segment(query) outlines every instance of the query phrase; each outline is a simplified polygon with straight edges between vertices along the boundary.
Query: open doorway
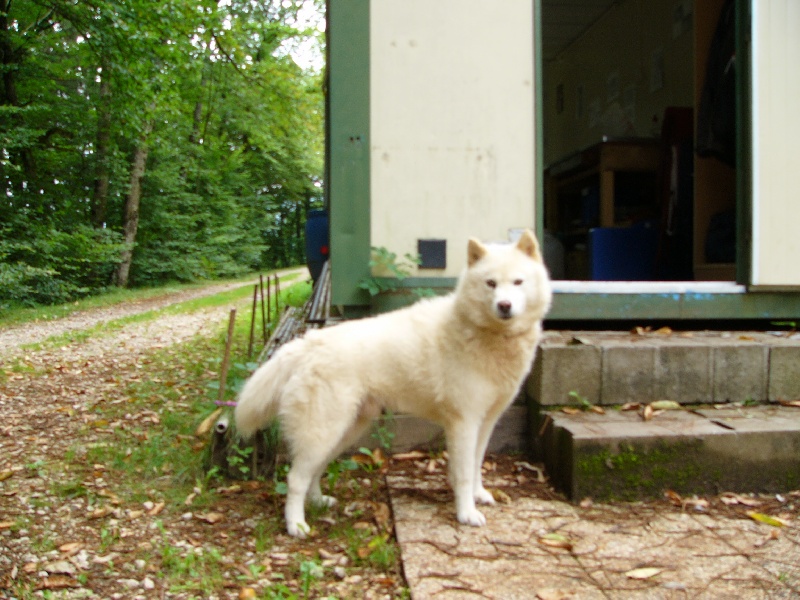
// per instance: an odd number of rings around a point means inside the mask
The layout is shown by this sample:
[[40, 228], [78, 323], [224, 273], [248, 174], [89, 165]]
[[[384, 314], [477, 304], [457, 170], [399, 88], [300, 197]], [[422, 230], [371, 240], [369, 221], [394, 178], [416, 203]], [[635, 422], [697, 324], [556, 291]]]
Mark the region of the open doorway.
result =
[[600, 281], [734, 281], [736, 277], [736, 114], [734, 0], [541, 0], [545, 254], [554, 279]]

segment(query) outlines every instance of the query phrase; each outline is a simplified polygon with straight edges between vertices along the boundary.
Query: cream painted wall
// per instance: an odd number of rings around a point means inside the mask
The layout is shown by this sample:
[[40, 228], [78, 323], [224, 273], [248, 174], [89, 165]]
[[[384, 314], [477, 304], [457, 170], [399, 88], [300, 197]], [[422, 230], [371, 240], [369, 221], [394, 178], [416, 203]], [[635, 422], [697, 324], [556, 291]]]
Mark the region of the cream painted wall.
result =
[[800, 36], [796, 33], [800, 20], [800, 3], [795, 0], [753, 0], [753, 39], [752, 78], [753, 112], [753, 239], [751, 283], [768, 288], [800, 285], [800, 205], [797, 174], [800, 167], [798, 144], [800, 140], [800, 116], [797, 111], [800, 94], [800, 70], [796, 61], [800, 54]]
[[[693, 106], [693, 69], [692, 0], [624, 0], [615, 5], [582, 36], [554, 60], [547, 62], [544, 69], [544, 152], [546, 165], [601, 140], [603, 136], [631, 136], [644, 137], [660, 135], [661, 122], [666, 106]], [[563, 110], [559, 113], [557, 107], [557, 88], [563, 85]]]
[[371, 244], [398, 253], [416, 253], [418, 238], [447, 239], [447, 270], [419, 270], [419, 275], [457, 276], [465, 264], [467, 239], [472, 236], [487, 240], [506, 240], [510, 228], [534, 227], [535, 195], [534, 127], [533, 4], [531, 0], [398, 0], [372, 0], [370, 7], [370, 36]]

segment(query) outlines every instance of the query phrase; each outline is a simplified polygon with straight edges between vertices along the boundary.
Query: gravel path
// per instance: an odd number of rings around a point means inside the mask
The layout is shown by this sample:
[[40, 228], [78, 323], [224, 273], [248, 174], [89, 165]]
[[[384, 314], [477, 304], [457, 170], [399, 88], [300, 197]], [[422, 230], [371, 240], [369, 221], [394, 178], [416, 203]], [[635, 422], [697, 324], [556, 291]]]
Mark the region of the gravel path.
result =
[[[71, 332], [76, 332], [126, 317], [161, 309], [174, 304], [216, 294], [256, 283], [255, 280], [210, 285], [191, 290], [169, 293], [153, 298], [122, 303], [107, 307], [77, 312], [60, 319], [30, 322], [17, 326], [0, 329], [0, 369], [3, 365], [3, 360], [19, 352], [23, 346], [42, 342], [49, 338]], [[81, 351], [90, 356], [103, 352], [126, 352], [177, 343], [218, 325], [219, 319], [209, 318], [209, 310], [202, 310], [187, 314], [164, 315], [153, 321], [128, 325], [113, 336], [95, 336]], [[299, 281], [308, 274], [306, 269], [292, 269], [280, 272], [280, 276], [296, 273], [300, 273]], [[223, 311], [216, 308], [212, 312], [224, 315]], [[74, 357], [74, 348], [70, 348], [70, 354]]]

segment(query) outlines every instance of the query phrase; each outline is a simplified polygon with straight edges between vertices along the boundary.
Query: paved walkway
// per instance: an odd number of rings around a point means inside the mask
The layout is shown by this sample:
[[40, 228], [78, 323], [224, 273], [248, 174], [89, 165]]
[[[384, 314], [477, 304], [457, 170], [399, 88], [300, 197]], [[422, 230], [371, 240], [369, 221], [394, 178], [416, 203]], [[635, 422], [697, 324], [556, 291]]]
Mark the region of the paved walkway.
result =
[[[486, 488], [495, 490], [502, 502], [483, 509], [489, 522], [485, 528], [464, 527], [455, 522], [452, 495], [447, 485], [444, 462], [408, 462], [392, 469], [388, 480], [406, 577], [414, 600], [486, 598], [500, 600], [529, 599], [552, 600], [577, 599], [763, 599], [800, 598], [800, 492], [760, 497], [728, 494], [706, 499], [673, 499], [643, 503], [602, 504], [585, 501], [579, 506], [563, 501], [544, 484], [534, 482], [535, 472], [509, 458], [508, 464], [486, 475]], [[747, 516], [747, 512], [779, 518], [771, 525]]]

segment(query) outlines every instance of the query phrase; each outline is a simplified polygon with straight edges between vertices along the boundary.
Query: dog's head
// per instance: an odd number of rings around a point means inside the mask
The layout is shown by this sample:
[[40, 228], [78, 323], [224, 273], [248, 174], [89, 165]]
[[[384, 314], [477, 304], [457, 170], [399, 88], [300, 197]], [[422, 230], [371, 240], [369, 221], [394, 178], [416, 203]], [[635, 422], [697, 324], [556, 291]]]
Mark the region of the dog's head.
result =
[[470, 239], [468, 245], [468, 265], [459, 283], [458, 298], [460, 308], [468, 313], [468, 318], [478, 326], [520, 330], [530, 327], [532, 322], [541, 320], [549, 308], [552, 295], [548, 275], [537, 240], [532, 232], [525, 230], [515, 244], [484, 244], [475, 239]]

